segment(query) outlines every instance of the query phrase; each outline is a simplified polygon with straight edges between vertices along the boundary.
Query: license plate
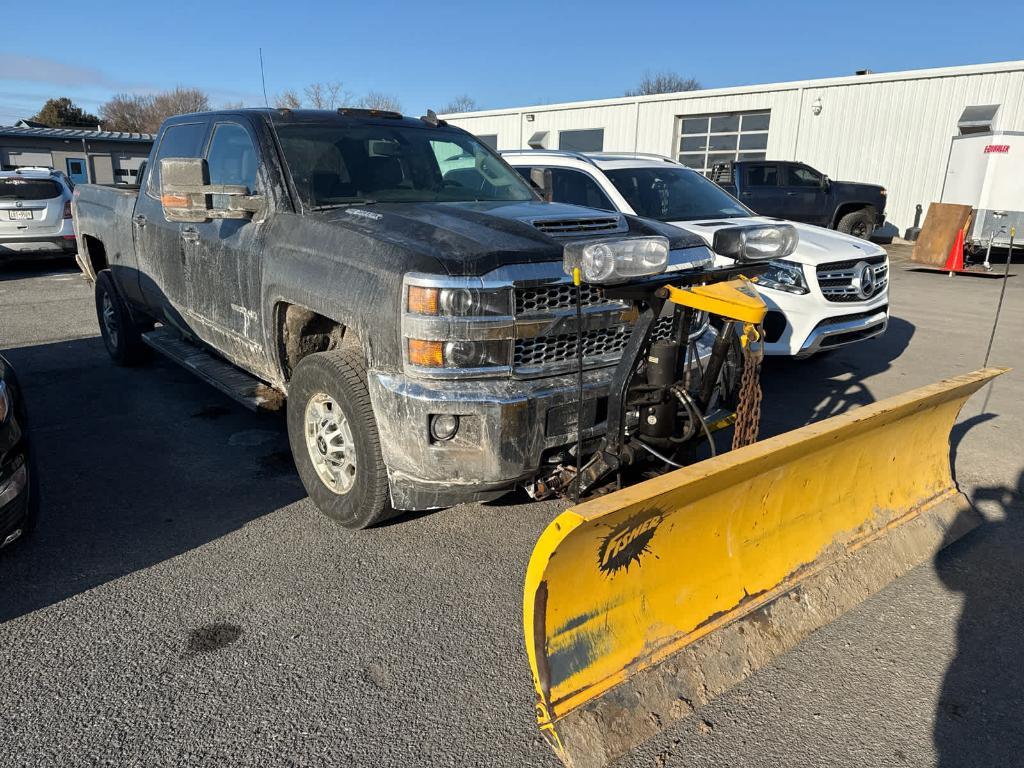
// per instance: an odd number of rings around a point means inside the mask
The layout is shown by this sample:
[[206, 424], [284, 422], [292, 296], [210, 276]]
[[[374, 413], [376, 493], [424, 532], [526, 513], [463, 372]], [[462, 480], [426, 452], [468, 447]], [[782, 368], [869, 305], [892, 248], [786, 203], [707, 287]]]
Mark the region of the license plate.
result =
[[30, 210], [9, 210], [9, 218], [12, 220], [16, 220], [33, 219], [33, 212]]

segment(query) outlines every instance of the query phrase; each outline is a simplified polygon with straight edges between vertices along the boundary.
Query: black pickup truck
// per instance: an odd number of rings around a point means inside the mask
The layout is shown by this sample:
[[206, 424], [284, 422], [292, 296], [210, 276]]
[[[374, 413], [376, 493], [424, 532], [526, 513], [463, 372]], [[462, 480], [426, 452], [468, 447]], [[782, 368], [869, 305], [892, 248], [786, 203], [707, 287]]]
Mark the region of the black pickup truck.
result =
[[[598, 240], [612, 248], [637, 238], [667, 240], [669, 270], [699, 271], [712, 264], [712, 254], [700, 238], [655, 221], [545, 201], [502, 159], [468, 133], [431, 116], [415, 119], [388, 112], [343, 109], [336, 112], [267, 109], [213, 112], [172, 117], [162, 126], [136, 192], [92, 185], [77, 185], [73, 204], [79, 241], [79, 265], [94, 283], [101, 334], [116, 363], [140, 363], [153, 347], [253, 408], [286, 408], [289, 437], [299, 476], [321, 510], [351, 528], [372, 525], [399, 510], [426, 509], [497, 497], [566, 458], [581, 413], [584, 437], [600, 435], [606, 426], [608, 384], [636, 316], [584, 286], [582, 303], [585, 407], [577, 411], [577, 305], [562, 259], [568, 243]], [[695, 370], [710, 357], [715, 332], [706, 319], [691, 328]]]
[[795, 161], [732, 161], [715, 165], [709, 173], [709, 178], [756, 212], [763, 215], [807, 223], [833, 229], [865, 239], [884, 223], [887, 190], [879, 185], [830, 180], [828, 176], [803, 163]]

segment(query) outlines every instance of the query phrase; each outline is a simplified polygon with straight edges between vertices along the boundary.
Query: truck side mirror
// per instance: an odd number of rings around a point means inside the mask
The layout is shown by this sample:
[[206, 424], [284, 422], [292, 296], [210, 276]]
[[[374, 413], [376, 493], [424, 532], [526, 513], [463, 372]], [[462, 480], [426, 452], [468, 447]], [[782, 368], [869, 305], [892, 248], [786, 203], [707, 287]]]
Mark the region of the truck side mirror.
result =
[[827, 175], [822, 175], [821, 182], [821, 189], [827, 193], [830, 189], [831, 182]]
[[[200, 223], [215, 218], [231, 218], [236, 219], [251, 218], [255, 214], [264, 212], [264, 198], [259, 195], [250, 195], [247, 187], [239, 185], [212, 185], [208, 183], [209, 174], [206, 160], [199, 158], [165, 158], [160, 160], [160, 187], [161, 203], [165, 219], [174, 222]], [[211, 196], [226, 196], [227, 207], [213, 207]]]
[[552, 202], [553, 194], [553, 186], [551, 169], [545, 168], [532, 168], [530, 171], [530, 182], [541, 195], [546, 202]]

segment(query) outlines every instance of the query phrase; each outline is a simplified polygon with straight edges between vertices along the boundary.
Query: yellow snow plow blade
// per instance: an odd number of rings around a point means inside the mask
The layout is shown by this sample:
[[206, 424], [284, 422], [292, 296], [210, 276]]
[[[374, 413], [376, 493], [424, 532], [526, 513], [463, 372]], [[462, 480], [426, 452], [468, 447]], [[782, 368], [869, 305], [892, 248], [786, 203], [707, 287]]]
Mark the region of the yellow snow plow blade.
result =
[[735, 684], [974, 527], [980, 519], [952, 481], [948, 437], [960, 409], [974, 391], [1007, 369], [989, 368], [905, 393], [684, 468], [569, 509], [547, 526], [532, 554], [525, 583], [524, 616], [526, 647], [538, 697], [537, 714], [540, 728], [567, 766], [603, 766]]

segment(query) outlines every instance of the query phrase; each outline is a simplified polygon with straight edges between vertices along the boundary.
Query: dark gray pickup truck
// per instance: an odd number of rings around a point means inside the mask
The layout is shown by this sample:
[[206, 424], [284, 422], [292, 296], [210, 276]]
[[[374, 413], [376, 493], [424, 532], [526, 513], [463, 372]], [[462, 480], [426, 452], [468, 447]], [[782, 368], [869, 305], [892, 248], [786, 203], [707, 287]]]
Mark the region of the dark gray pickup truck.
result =
[[[563, 246], [581, 238], [607, 241], [656, 236], [669, 239], [669, 270], [699, 270], [711, 264], [712, 254], [700, 239], [667, 225], [614, 213], [543, 202], [525, 180], [473, 136], [432, 117], [414, 119], [387, 112], [342, 109], [336, 112], [275, 110], [226, 111], [173, 117], [162, 126], [136, 192], [89, 185], [77, 186], [73, 203], [82, 271], [95, 282], [98, 319], [110, 355], [120, 364], [139, 363], [153, 347], [253, 408], [287, 408], [288, 432], [298, 473], [321, 510], [350, 528], [371, 525], [401, 510], [429, 509], [497, 497], [565, 458], [577, 425], [576, 295], [563, 269]], [[599, 435], [605, 427], [608, 382], [635, 318], [623, 306], [584, 286], [581, 296], [584, 354], [583, 435]], [[705, 320], [690, 333], [695, 367], [707, 358], [716, 334]]]

